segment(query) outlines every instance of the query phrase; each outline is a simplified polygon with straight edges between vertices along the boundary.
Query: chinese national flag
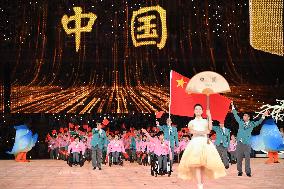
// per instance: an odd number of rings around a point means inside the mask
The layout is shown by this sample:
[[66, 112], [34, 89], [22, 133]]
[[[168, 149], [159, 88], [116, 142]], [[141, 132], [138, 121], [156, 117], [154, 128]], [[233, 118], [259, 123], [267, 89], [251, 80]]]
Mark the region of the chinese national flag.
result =
[[60, 127], [62, 128], [59, 129], [60, 133], [64, 133], [64, 128]]
[[52, 130], [52, 133], [53, 135], [58, 133], [57, 132], [56, 130]]
[[105, 127], [106, 126], [109, 124], [109, 120], [105, 118], [102, 123]]
[[[186, 93], [185, 89], [188, 82], [189, 82], [189, 78], [185, 77], [174, 71], [171, 71], [171, 97], [170, 95], [171, 101], [170, 110], [171, 114], [183, 116], [193, 117], [194, 113], [193, 109], [195, 104], [201, 104], [203, 107], [203, 117], [206, 117], [206, 95], [202, 94], [190, 94]], [[213, 120], [217, 120], [221, 123], [225, 123], [224, 122], [225, 117], [228, 112], [231, 100], [226, 97], [219, 94], [214, 94], [210, 95], [210, 110], [212, 117]]]
[[189, 81], [189, 78], [185, 77], [174, 71], [171, 71], [171, 87], [170, 96], [171, 100], [170, 109], [170, 113], [176, 115], [192, 117], [193, 115], [193, 111], [194, 101], [192, 95], [187, 94], [185, 90], [186, 86]]
[[161, 118], [164, 113], [164, 111], [158, 111], [160, 112], [156, 112], [156, 118]]
[[46, 141], [49, 141], [51, 138], [50, 134], [48, 133], [46, 137]]
[[88, 130], [88, 126], [89, 125], [85, 124], [83, 125], [83, 129]]
[[73, 130], [74, 126], [72, 123], [71, 123], [68, 124], [69, 129], [72, 128]]
[[80, 127], [79, 125], [75, 125], [75, 130], [78, 131]]

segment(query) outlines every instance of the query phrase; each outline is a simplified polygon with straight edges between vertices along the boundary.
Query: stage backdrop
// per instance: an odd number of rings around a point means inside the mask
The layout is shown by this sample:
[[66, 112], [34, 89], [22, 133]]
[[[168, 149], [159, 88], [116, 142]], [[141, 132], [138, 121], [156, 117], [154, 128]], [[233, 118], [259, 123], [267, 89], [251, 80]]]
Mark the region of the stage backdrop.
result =
[[0, 37], [2, 49], [1, 53], [7, 56], [1, 63], [10, 64], [11, 98], [11, 113], [98, 113], [111, 112], [122, 113], [167, 111], [169, 95], [169, 74], [172, 69], [190, 78], [196, 73], [206, 70], [216, 71], [224, 76], [231, 84], [235, 84], [247, 82], [272, 83], [283, 78], [280, 73], [279, 68], [281, 57], [260, 52], [253, 50], [249, 44], [249, 8], [248, 1], [234, 0], [229, 1], [225, 0], [144, 0], [68, 0], [12, 1], [4, 0], [0, 10], [2, 27]]

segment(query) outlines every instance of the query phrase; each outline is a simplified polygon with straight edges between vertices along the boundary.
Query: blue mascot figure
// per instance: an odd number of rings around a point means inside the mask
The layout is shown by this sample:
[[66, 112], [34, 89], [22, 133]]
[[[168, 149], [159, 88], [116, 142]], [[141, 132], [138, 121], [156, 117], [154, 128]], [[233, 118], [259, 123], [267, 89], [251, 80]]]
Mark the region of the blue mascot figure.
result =
[[270, 119], [265, 121], [261, 129], [260, 134], [261, 135], [253, 136], [251, 138], [251, 146], [254, 150], [259, 151], [267, 151], [268, 153], [268, 160], [264, 163], [268, 164], [273, 163], [279, 163], [278, 158], [278, 151], [284, 150], [284, 146], [282, 137], [280, 132], [278, 128], [273, 119]]
[[19, 126], [14, 126], [14, 127], [16, 130], [15, 142], [13, 147], [11, 151], [6, 153], [11, 154], [13, 154], [15, 157], [15, 161], [20, 162], [28, 162], [30, 161], [26, 159], [26, 155], [28, 151], [29, 151], [34, 147], [38, 137], [38, 134], [34, 134], [33, 136], [31, 129], [30, 131], [26, 125], [21, 125]]

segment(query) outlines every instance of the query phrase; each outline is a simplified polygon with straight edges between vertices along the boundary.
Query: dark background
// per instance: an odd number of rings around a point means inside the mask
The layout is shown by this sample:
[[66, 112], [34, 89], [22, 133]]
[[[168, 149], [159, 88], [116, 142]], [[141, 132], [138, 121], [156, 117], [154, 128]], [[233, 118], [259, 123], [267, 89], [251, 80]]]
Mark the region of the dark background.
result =
[[[142, 2], [138, 0], [102, 0], [47, 0], [38, 1], [32, 0], [28, 1], [18, 0], [12, 1], [2, 0], [0, 13], [1, 25], [0, 35], [2, 64], [10, 64], [10, 77], [13, 85], [57, 85], [66, 87], [83, 85], [110, 86], [114, 83], [115, 71], [118, 71], [118, 84], [123, 86], [127, 84], [136, 86], [139, 81], [144, 85], [169, 85], [169, 71], [172, 69], [186, 76], [191, 77], [196, 73], [206, 70], [210, 70], [223, 74], [231, 84], [248, 83], [272, 84], [276, 82], [283, 83], [284, 76], [282, 72], [284, 65], [283, 57], [255, 50], [249, 45], [249, 11], [248, 0], [206, 0], [202, 1], [192, 0], [147, 0]], [[159, 5], [167, 11], [167, 29], [168, 36], [165, 47], [161, 50], [154, 46], [145, 46], [135, 47], [132, 43], [130, 32], [130, 23], [133, 11], [137, 10], [141, 7]], [[75, 53], [75, 37], [65, 33], [61, 24], [61, 19], [64, 14], [70, 16], [75, 14], [72, 7], [81, 6], [84, 13], [93, 12], [98, 17], [94, 24], [91, 32], [81, 34], [81, 43], [79, 52]], [[85, 26], [87, 20], [82, 20]]]

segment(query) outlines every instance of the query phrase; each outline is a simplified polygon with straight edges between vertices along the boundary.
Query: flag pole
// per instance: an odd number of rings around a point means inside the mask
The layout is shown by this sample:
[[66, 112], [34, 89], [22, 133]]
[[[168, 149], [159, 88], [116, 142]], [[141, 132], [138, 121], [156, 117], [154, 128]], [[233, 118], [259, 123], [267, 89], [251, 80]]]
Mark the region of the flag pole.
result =
[[[171, 117], [171, 110], [170, 112], [171, 108], [171, 93], [172, 87], [171, 89], [172, 85], [171, 87], [172, 79], [172, 72], [173, 72], [171, 69], [170, 74], [170, 93], [169, 108], [169, 120]], [[169, 142], [169, 155], [171, 161], [173, 159], [171, 150], [170, 141]]]
[[171, 69], [170, 74], [170, 93], [169, 106], [169, 119], [171, 116], [171, 92], [172, 90], [171, 89], [172, 85], [171, 87], [172, 79], [172, 72], [173, 72]]

